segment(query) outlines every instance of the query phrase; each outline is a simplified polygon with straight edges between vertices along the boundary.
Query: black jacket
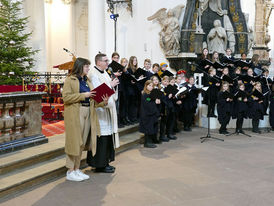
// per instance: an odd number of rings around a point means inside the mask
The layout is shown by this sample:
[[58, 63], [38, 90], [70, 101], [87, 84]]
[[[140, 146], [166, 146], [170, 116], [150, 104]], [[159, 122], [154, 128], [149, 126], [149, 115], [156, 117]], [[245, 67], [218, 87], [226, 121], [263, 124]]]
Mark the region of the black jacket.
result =
[[140, 117], [139, 131], [142, 133], [150, 135], [157, 134], [158, 130], [158, 119], [160, 115], [156, 104], [154, 100], [151, 100], [150, 96], [147, 94], [142, 94], [141, 98]]

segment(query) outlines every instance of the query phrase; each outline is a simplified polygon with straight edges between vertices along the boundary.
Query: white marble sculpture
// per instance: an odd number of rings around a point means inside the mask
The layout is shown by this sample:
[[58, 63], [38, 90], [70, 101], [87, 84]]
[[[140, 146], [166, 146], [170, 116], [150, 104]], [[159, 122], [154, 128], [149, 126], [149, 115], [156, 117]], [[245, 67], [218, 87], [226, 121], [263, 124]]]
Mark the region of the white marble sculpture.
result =
[[154, 14], [151, 16], [147, 18], [150, 22], [151, 21], [155, 19], [160, 23], [162, 29], [159, 33], [160, 38], [159, 42], [161, 47], [164, 51], [166, 56], [176, 56], [179, 54], [180, 50], [180, 30], [179, 19], [181, 15], [182, 11], [182, 9], [186, 6], [182, 5], [179, 5], [172, 9], [171, 9], [166, 13], [167, 8], [163, 8], [159, 10]]
[[222, 9], [221, 0], [199, 0], [199, 8], [201, 13], [203, 13], [208, 7], [213, 11], [217, 13], [218, 15], [223, 16], [224, 12]]
[[245, 18], [248, 32], [248, 49], [249, 53], [251, 51], [253, 46], [254, 46], [254, 32], [252, 26], [249, 25], [249, 14], [245, 13], [244, 14]]
[[[227, 14], [228, 14], [227, 10], [224, 10], [222, 9], [221, 0], [199, 0], [198, 17], [197, 27], [197, 31], [198, 33], [202, 33], [203, 31], [201, 24], [202, 15], [205, 10], [209, 7], [210, 9], [211, 10], [216, 13], [223, 18], [224, 27], [227, 37], [228, 45], [229, 47], [232, 51], [233, 53], [235, 50], [235, 46], [236, 42], [234, 29], [230, 20]], [[206, 42], [203, 43], [206, 44]], [[223, 49], [220, 50], [223, 51]], [[217, 29], [220, 30], [222, 29]], [[207, 44], [209, 43], [208, 41]], [[225, 47], [226, 49], [226, 44]], [[212, 52], [214, 51], [209, 51]]]
[[215, 20], [214, 23], [214, 28], [211, 29], [207, 37], [207, 41], [209, 52], [212, 53], [212, 52], [217, 51], [218, 53], [222, 53], [224, 54], [226, 49], [227, 41], [227, 36], [226, 31], [221, 25], [221, 21], [219, 20]]

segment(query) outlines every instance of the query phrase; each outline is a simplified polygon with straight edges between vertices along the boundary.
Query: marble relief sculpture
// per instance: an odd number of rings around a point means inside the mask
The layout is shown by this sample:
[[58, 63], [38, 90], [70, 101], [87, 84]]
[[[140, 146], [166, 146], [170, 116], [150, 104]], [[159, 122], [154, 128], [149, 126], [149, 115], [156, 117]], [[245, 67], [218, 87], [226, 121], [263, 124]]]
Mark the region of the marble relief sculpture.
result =
[[182, 9], [186, 6], [182, 5], [179, 5], [172, 9], [171, 9], [167, 12], [166, 13], [167, 8], [163, 8], [159, 10], [154, 14], [146, 19], [150, 20], [148, 21], [157, 20], [161, 26], [161, 30], [159, 33], [160, 38], [159, 43], [161, 47], [164, 51], [166, 56], [178, 55], [180, 51], [180, 36], [181, 38], [180, 31], [179, 18], [180, 18], [182, 11]]

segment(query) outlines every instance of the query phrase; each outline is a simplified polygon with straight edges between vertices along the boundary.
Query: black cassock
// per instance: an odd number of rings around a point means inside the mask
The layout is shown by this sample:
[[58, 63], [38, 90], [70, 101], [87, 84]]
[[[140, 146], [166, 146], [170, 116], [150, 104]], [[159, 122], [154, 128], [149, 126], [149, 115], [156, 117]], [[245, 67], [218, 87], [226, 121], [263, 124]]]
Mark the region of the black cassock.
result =
[[89, 166], [96, 168], [103, 168], [107, 166], [110, 162], [114, 161], [115, 157], [115, 153], [112, 135], [107, 135], [109, 136], [103, 136], [97, 137], [97, 150], [95, 156], [92, 156], [92, 152], [90, 151], [88, 151], [87, 156], [87, 162]]
[[185, 97], [182, 100], [182, 119], [184, 123], [184, 127], [191, 127], [193, 118], [197, 108], [198, 99], [197, 101], [198, 95], [198, 89], [194, 86], [191, 87], [187, 85], [186, 87], [187, 87], [188, 92], [187, 92]]
[[143, 94], [141, 97], [140, 117], [139, 131], [142, 133], [149, 135], [152, 135], [157, 134], [158, 130], [158, 119], [160, 115], [158, 108], [155, 102], [155, 100], [152, 100], [148, 94]]
[[218, 94], [217, 113], [218, 111], [218, 120], [220, 123], [221, 124], [228, 124], [232, 113], [232, 102], [228, 101], [225, 100], [228, 98], [233, 98], [231, 93], [230, 93], [226, 91], [225, 92], [221, 91]]
[[251, 93], [251, 97], [257, 97], [259, 98], [259, 100], [255, 100], [252, 98], [251, 99], [251, 101], [249, 103], [248, 114], [249, 118], [254, 119], [260, 120], [259, 119], [263, 120], [264, 118], [264, 103], [259, 103], [259, 101], [263, 100], [264, 102], [264, 96], [259, 91], [255, 90]]
[[241, 115], [243, 118], [247, 118], [248, 104], [248, 102], [244, 102], [244, 99], [247, 98], [249, 102], [250, 100], [246, 92], [244, 91], [239, 90], [234, 96], [233, 102], [232, 113], [232, 117], [233, 119], [237, 118]]

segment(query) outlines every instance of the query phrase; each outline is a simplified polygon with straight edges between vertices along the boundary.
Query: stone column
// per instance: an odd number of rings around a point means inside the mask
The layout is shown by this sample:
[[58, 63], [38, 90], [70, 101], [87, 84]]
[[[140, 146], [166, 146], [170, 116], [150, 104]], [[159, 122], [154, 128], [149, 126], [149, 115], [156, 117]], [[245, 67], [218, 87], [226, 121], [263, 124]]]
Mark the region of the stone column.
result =
[[268, 28], [269, 19], [271, 12], [272, 8], [274, 7], [270, 0], [256, 0], [256, 4], [255, 25], [255, 45], [253, 48], [254, 54], [258, 54], [260, 56], [261, 62], [261, 63], [265, 65], [269, 65], [269, 49], [267, 45], [268, 44], [270, 40], [270, 36], [268, 33]]
[[34, 50], [39, 50], [39, 51], [35, 56], [35, 67], [34, 67], [37, 72], [46, 72], [47, 68], [46, 53], [46, 46], [45, 21], [44, 4], [44, 0], [26, 0], [24, 1], [23, 2], [24, 12], [25, 16], [29, 16], [29, 20], [28, 27], [29, 25], [29, 30], [33, 32], [31, 36], [31, 41], [29, 41], [30, 46], [32, 46]]
[[88, 46], [89, 58], [93, 64], [91, 65], [95, 65], [94, 58], [96, 54], [100, 51], [100, 52], [105, 53], [106, 48], [105, 29], [105, 1], [101, 0], [94, 0], [88, 2]]

